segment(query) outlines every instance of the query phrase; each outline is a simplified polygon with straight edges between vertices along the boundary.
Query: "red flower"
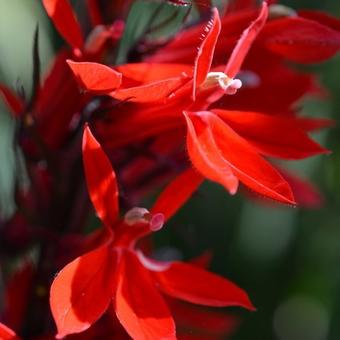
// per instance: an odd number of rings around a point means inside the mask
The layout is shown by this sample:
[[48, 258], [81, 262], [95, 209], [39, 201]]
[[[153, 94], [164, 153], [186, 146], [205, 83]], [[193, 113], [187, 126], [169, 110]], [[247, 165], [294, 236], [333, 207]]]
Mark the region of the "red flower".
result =
[[[118, 219], [118, 191], [114, 172], [106, 155], [86, 126], [83, 139], [83, 157], [87, 183], [91, 199], [98, 215], [104, 223], [105, 238], [101, 245], [71, 262], [59, 273], [52, 284], [50, 300], [52, 312], [58, 328], [58, 338], [68, 334], [82, 332], [91, 326], [107, 309], [111, 302], [119, 320], [131, 337], [135, 339], [175, 339], [175, 325], [167, 304], [160, 293], [189, 302], [209, 306], [241, 306], [252, 310], [253, 307], [245, 292], [229, 281], [217, 275], [208, 272], [193, 265], [180, 262], [157, 262], [145, 256], [138, 248], [137, 243], [140, 238], [160, 229], [165, 221], [186, 201], [201, 182], [201, 177], [190, 171], [181, 176], [165, 190], [150, 212], [142, 208], [135, 208], [127, 212], [124, 219]], [[182, 189], [177, 200], [172, 194], [178, 187]]]

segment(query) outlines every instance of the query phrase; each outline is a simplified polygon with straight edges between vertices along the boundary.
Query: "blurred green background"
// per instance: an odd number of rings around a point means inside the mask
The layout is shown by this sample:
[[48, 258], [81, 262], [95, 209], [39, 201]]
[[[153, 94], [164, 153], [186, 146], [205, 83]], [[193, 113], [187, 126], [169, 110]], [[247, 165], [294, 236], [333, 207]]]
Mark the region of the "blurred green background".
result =
[[[254, 313], [241, 313], [242, 324], [232, 339], [239, 340], [252, 339], [261, 340], [340, 340], [340, 130], [337, 126], [316, 136], [326, 147], [334, 151], [332, 155], [316, 157], [302, 162], [292, 162], [292, 168], [304, 177], [309, 178], [319, 187], [325, 198], [324, 206], [317, 210], [311, 210], [261, 204], [251, 200], [241, 193], [232, 198], [219, 186], [206, 183], [193, 199], [157, 237], [158, 246], [187, 258], [195, 256], [207, 249], [212, 250], [214, 255], [212, 269], [235, 281], [248, 292], [258, 310]], [[40, 52], [43, 68], [50, 62], [55, 50], [55, 36], [39, 2], [35, 0], [0, 0], [0, 81], [10, 85], [22, 84], [29, 95], [32, 61], [31, 55], [34, 29], [38, 20], [40, 29]], [[10, 216], [14, 212], [13, 190], [17, 167], [12, 146], [13, 122], [0, 102], [0, 207], [2, 217]], [[340, 121], [340, 55], [321, 65], [310, 67], [330, 93], [328, 100], [307, 99], [304, 103], [303, 111], [310, 116], [330, 117]], [[340, 16], [340, 1], [336, 0], [287, 0], [281, 2], [295, 8], [310, 8], [321, 9], [336, 16]]]

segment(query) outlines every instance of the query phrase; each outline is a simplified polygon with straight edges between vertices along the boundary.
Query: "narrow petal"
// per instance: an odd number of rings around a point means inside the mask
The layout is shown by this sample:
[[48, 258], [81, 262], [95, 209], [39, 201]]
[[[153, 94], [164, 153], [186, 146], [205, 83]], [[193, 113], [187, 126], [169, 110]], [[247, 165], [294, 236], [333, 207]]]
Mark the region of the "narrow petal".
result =
[[221, 24], [217, 8], [213, 8], [213, 19], [208, 24], [205, 29], [207, 32], [205, 37], [200, 46], [195, 60], [194, 71], [193, 96], [195, 100], [196, 89], [199, 85], [203, 83], [206, 78], [211, 66], [218, 37], [220, 33], [221, 28]]
[[83, 45], [83, 38], [80, 26], [68, 0], [44, 0], [42, 1], [47, 13], [52, 20], [56, 28], [63, 37], [68, 43], [72, 47], [76, 49], [82, 49]]
[[180, 64], [170, 63], [172, 64], [162, 63], [155, 63], [149, 62], [145, 63], [141, 62], [142, 63], [132, 63], [120, 65], [116, 66], [116, 71], [121, 72], [124, 77], [131, 79], [144, 84], [157, 81], [180, 76], [184, 73], [188, 75], [188, 76], [192, 76], [192, 65]]
[[335, 55], [340, 49], [340, 32], [330, 28], [315, 21], [299, 17], [290, 17], [271, 21], [266, 26], [261, 35], [261, 40], [267, 48], [271, 51], [292, 61], [300, 63], [315, 63], [323, 61]]
[[88, 189], [91, 200], [96, 210], [97, 214], [105, 224], [108, 227], [112, 226], [118, 217], [119, 211], [118, 196], [119, 196], [115, 173], [108, 158], [98, 142], [97, 141], [92, 134], [88, 126], [86, 126], [84, 130], [83, 139], [83, 160], [87, 184]]
[[223, 158], [219, 152], [215, 152], [217, 147], [210, 129], [206, 129], [203, 124], [198, 125], [199, 121], [197, 121], [195, 127], [189, 115], [185, 113], [188, 131], [187, 138], [187, 147], [190, 158], [193, 165], [202, 175], [211, 180], [222, 184], [231, 194], [236, 194], [238, 187], [238, 179], [233, 173], [227, 161]]
[[286, 159], [300, 159], [323, 153], [328, 153], [328, 151], [312, 140], [300, 127], [298, 119], [294, 118], [286, 118], [253, 112], [217, 110], [211, 110], [221, 118], [234, 130], [254, 146], [260, 154]]
[[220, 276], [193, 265], [180, 262], [173, 262], [165, 271], [154, 271], [153, 275], [158, 282], [161, 290], [165, 293], [173, 297], [189, 302], [202, 305], [219, 307], [234, 306], [238, 306], [246, 308], [250, 310], [255, 310], [247, 295], [243, 290], [230, 281]]
[[20, 338], [16, 335], [14, 331], [9, 328], [2, 323], [0, 323], [0, 339], [5, 340], [19, 340]]
[[147, 271], [142, 265], [134, 254], [126, 250], [122, 255], [118, 273], [117, 285], [114, 298], [114, 305], [118, 319], [129, 334], [133, 339], [140, 340], [167, 339], [176, 339], [175, 329], [175, 325], [169, 310], [163, 299], [157, 290], [155, 284]]
[[58, 329], [58, 338], [61, 338], [69, 334], [78, 333], [88, 329], [106, 311], [111, 300], [116, 258], [115, 253], [112, 252], [108, 246], [104, 245], [95, 250], [77, 258], [61, 270], [52, 283], [50, 294], [50, 304], [52, 313]]
[[263, 1], [261, 10], [258, 17], [250, 25], [242, 34], [241, 38], [237, 43], [233, 51], [225, 68], [224, 72], [229, 78], [234, 78], [239, 71], [248, 52], [254, 41], [263, 27], [267, 19], [268, 15], [268, 6], [266, 1]]
[[[197, 167], [197, 162], [194, 157], [200, 148], [205, 154], [207, 159], [212, 160], [211, 165], [205, 165], [202, 160], [202, 164], [198, 164], [201, 168], [205, 167], [214, 168], [214, 162], [216, 163], [214, 176], [215, 180], [228, 188], [225, 183], [225, 176], [224, 169], [221, 165], [226, 164], [234, 175], [244, 184], [254, 191], [262, 195], [275, 200], [290, 204], [295, 204], [292, 192], [288, 184], [282, 177], [277, 170], [261, 157], [251, 145], [217, 116], [209, 111], [191, 113], [187, 118], [189, 132], [193, 137], [188, 137], [188, 149], [190, 157]], [[190, 139], [194, 137], [195, 143], [191, 145]], [[217, 158], [220, 163], [217, 163]]]
[[118, 72], [109, 67], [102, 64], [90, 62], [75, 62], [71, 60], [67, 60], [67, 62], [75, 76], [78, 82], [80, 87], [86, 90], [101, 93], [109, 92], [114, 90], [120, 86], [122, 79], [122, 75]]
[[21, 99], [14, 94], [9, 88], [5, 86], [0, 84], [0, 97], [2, 97], [13, 115], [18, 118], [20, 115], [24, 110], [24, 104]]
[[173, 216], [186, 202], [198, 188], [204, 179], [198, 172], [191, 168], [189, 168], [173, 180], [162, 192], [155, 203], [151, 211], [153, 213], [162, 213], [166, 221]]
[[186, 76], [185, 77], [181, 77], [171, 78], [153, 82], [148, 84], [129, 88], [123, 89], [119, 89], [115, 91], [110, 94], [113, 98], [124, 101], [124, 100], [128, 100], [132, 102], [144, 103], [153, 102], [164, 101], [173, 93], [185, 84], [188, 80]]

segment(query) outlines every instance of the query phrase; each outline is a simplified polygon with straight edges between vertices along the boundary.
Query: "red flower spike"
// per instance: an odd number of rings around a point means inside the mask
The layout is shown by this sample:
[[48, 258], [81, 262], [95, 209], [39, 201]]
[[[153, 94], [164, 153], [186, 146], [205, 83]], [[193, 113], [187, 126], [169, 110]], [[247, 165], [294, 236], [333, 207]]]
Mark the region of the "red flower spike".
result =
[[209, 22], [205, 29], [207, 32], [206, 36], [199, 48], [195, 61], [194, 70], [193, 94], [193, 98], [195, 101], [196, 92], [196, 88], [204, 82], [210, 70], [213, 58], [215, 48], [219, 34], [220, 34], [221, 26], [218, 10], [215, 7], [213, 10], [213, 18], [211, 22]]
[[204, 179], [198, 172], [193, 169], [189, 168], [173, 180], [162, 192], [155, 203], [151, 211], [153, 213], [161, 212], [164, 216], [166, 221], [167, 220], [172, 217], [184, 204], [198, 188]]
[[80, 25], [79, 24], [70, 4], [68, 0], [42, 0], [42, 1], [47, 13], [52, 20], [56, 28], [59, 32], [72, 48], [80, 50], [82, 49], [84, 43]]
[[20, 115], [24, 110], [24, 104], [21, 100], [21, 99], [16, 96], [10, 89], [5, 86], [0, 84], [0, 95], [4, 100], [14, 117], [18, 118]]
[[[249, 143], [235, 132], [224, 122], [212, 112], [204, 111], [205, 112], [188, 113], [186, 114], [188, 129], [188, 140], [187, 138], [189, 156], [194, 165], [207, 177], [216, 181], [223, 185], [232, 193], [236, 193], [237, 187], [231, 192], [230, 185], [228, 178], [226, 181], [226, 175], [230, 178], [237, 178], [244, 184], [254, 191], [264, 196], [284, 203], [295, 204], [294, 198], [291, 190], [288, 184], [277, 171], [268, 162], [263, 159]], [[202, 155], [200, 160], [198, 154]]]
[[15, 332], [6, 326], [4, 324], [0, 323], [0, 339], [3, 340], [17, 340], [21, 339], [15, 334]]
[[160, 271], [154, 271], [153, 273], [159, 284], [160, 289], [170, 296], [189, 302], [201, 305], [220, 307], [233, 306], [240, 306], [251, 310], [255, 310], [246, 293], [234, 284], [231, 282], [217, 275], [206, 271], [196, 266], [179, 262], [172, 262], [167, 269]]
[[81, 332], [87, 329], [96, 321], [100, 318], [102, 314], [106, 311], [111, 300], [113, 283], [113, 276], [116, 259], [115, 254], [108, 246], [104, 245], [94, 250], [77, 258], [62, 269], [52, 283], [50, 294], [50, 303], [53, 316], [57, 325], [58, 333], [57, 337], [62, 338], [68, 334]]
[[91, 200], [99, 217], [105, 224], [108, 227], [112, 226], [116, 221], [119, 213], [118, 190], [115, 173], [113, 172], [110, 161], [101, 147], [92, 134], [88, 126], [86, 125], [83, 136], [83, 160], [86, 177], [87, 185]]
[[254, 146], [258, 152], [266, 156], [271, 156], [286, 159], [300, 159], [323, 153], [330, 152], [312, 140], [299, 126], [298, 118], [287, 118], [252, 112], [239, 111], [211, 110], [222, 119], [234, 130]]
[[122, 77], [121, 73], [118, 72], [109, 67], [102, 64], [90, 62], [75, 62], [71, 60], [67, 60], [67, 62], [75, 76], [81, 88], [90, 91], [98, 93], [103, 93], [115, 90], [117, 88], [121, 85]]
[[290, 17], [271, 21], [266, 26], [261, 35], [261, 40], [264, 44], [266, 48], [275, 53], [292, 61], [300, 63], [314, 63], [323, 61], [335, 55], [340, 49], [340, 32], [330, 28], [315, 21], [298, 17]]
[[244, 60], [249, 50], [255, 39], [264, 26], [266, 22], [268, 15], [268, 6], [266, 2], [267, 1], [263, 1], [261, 10], [258, 17], [252, 23], [247, 29], [243, 32], [241, 37], [234, 49], [231, 55], [225, 68], [224, 73], [230, 78], [234, 78], [239, 71]]
[[158, 292], [155, 285], [148, 272], [138, 260], [134, 254], [125, 249], [121, 259], [117, 275], [117, 286], [115, 291], [114, 306], [118, 318], [131, 337], [137, 340], [170, 339], [176, 339], [175, 325], [170, 312], [164, 300]]
[[207, 178], [223, 185], [232, 195], [236, 193], [238, 188], [238, 179], [233, 173], [227, 161], [221, 156], [219, 152], [216, 152], [217, 148], [211, 130], [205, 128], [205, 126], [201, 123], [199, 127], [199, 120], [194, 125], [190, 113], [184, 113], [186, 120], [188, 129], [187, 144], [188, 153], [193, 164], [202, 175]]

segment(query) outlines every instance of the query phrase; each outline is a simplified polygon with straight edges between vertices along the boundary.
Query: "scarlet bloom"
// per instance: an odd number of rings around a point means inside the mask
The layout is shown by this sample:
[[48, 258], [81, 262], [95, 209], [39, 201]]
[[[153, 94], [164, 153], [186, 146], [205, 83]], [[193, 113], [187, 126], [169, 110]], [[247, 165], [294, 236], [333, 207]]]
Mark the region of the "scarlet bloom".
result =
[[[118, 219], [118, 190], [115, 176], [108, 159], [101, 147], [91, 133], [86, 126], [83, 138], [83, 158], [89, 194], [97, 213], [105, 225], [101, 244], [91, 251], [77, 258], [60, 271], [51, 287], [50, 303], [52, 312], [57, 325], [59, 338], [86, 330], [106, 311], [111, 303], [120, 322], [133, 339], [176, 339], [175, 325], [168, 307], [161, 294], [196, 304], [219, 307], [226, 306], [240, 306], [252, 310], [254, 309], [245, 292], [226, 279], [190, 264], [179, 262], [159, 262], [146, 257], [138, 248], [138, 240], [162, 227], [165, 220], [171, 216], [186, 201], [201, 182], [200, 176], [190, 175], [191, 183], [186, 187], [183, 180], [188, 181], [188, 176], [182, 175], [165, 190], [150, 212], [142, 208], [135, 208], [126, 213], [123, 219]], [[181, 187], [182, 191], [176, 199], [171, 193]]]

